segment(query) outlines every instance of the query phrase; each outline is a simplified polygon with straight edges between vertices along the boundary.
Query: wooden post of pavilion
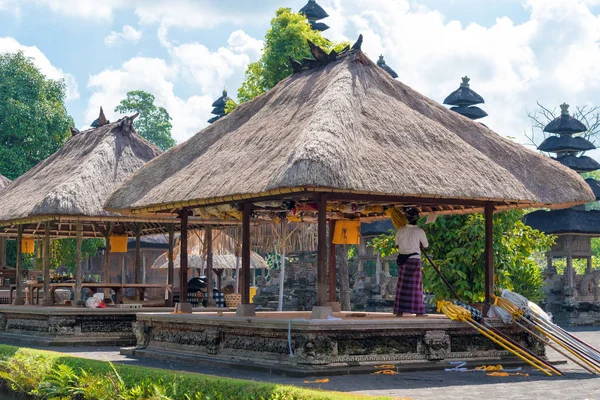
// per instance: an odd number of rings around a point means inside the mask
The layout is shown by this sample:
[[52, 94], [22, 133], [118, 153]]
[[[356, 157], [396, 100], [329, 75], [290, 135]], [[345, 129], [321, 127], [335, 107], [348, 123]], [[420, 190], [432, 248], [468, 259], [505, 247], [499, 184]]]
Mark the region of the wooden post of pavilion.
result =
[[43, 298], [43, 306], [49, 306], [53, 304], [50, 292], [50, 222], [46, 221], [44, 224], [43, 252], [43, 287], [44, 291]]
[[242, 296], [242, 304], [238, 306], [236, 313], [237, 316], [255, 316], [255, 305], [250, 303], [250, 258], [251, 254], [250, 247], [250, 229], [251, 205], [248, 201], [243, 203], [242, 218], [242, 263], [241, 280], [242, 288], [241, 292]]
[[5, 236], [1, 236], [3, 237], [0, 237], [0, 265], [2, 266], [6, 266], [7, 264], [6, 247], [7, 239]]
[[168, 228], [168, 246], [169, 244], [168, 253], [168, 257], [167, 284], [170, 285], [171, 290], [169, 292], [169, 296], [167, 305], [173, 306], [174, 274], [174, 253], [173, 249], [174, 245], [174, 225], [169, 223]]
[[[141, 223], [135, 223], [135, 248], [134, 272], [134, 283], [136, 284], [141, 283], [140, 279], [141, 261]], [[139, 291], [136, 291], [135, 298], [136, 296], [136, 300], [139, 300]]]
[[486, 205], [484, 208], [485, 232], [485, 250], [484, 254], [485, 262], [485, 303], [489, 305], [493, 303], [492, 296], [494, 293], [494, 256], [493, 247], [494, 243], [493, 232], [493, 219], [494, 205]]
[[207, 307], [216, 307], [216, 303], [213, 297], [213, 236], [212, 227], [209, 225], [205, 227], [205, 240], [207, 252], [206, 270], [207, 292]]
[[[23, 298], [22, 277], [22, 238], [23, 226], [18, 224], [17, 229], [16, 257], [16, 290], [15, 297], [13, 301], [13, 305], [24, 305], [25, 303]], [[30, 305], [32, 302], [30, 299]], [[30, 298], [31, 300], [31, 293]]]
[[192, 306], [188, 301], [187, 297], [188, 293], [188, 223], [189, 209], [183, 208], [180, 212], [181, 229], [180, 230], [180, 299], [175, 308], [175, 312], [186, 313], [192, 313]]
[[327, 305], [327, 264], [328, 258], [327, 251], [326, 212], [327, 198], [325, 194], [321, 193], [317, 195], [318, 211], [318, 236], [317, 259], [317, 305], [313, 309], [311, 315], [311, 319], [326, 319], [327, 317], [332, 315], [332, 307]]
[[333, 242], [335, 226], [336, 220], [329, 220], [329, 259], [328, 280], [329, 286], [328, 290], [329, 292], [328, 301], [327, 305], [331, 306], [334, 312], [341, 312], [341, 304], [337, 300], [337, 292], [336, 275], [337, 271], [336, 260], [336, 248]]
[[[112, 223], [107, 223], [105, 233], [105, 237], [106, 245], [104, 262], [103, 269], [103, 283], [110, 283], [110, 264], [111, 250], [110, 237], [112, 233], [113, 227]], [[105, 297], [106, 298], [110, 297], [111, 293], [110, 289], [106, 288], [104, 291]]]
[[73, 306], [78, 306], [78, 302], [82, 301], [81, 297], [82, 285], [82, 255], [81, 251], [82, 241], [82, 226], [81, 221], [77, 220], [76, 223], [76, 272], [75, 270], [76, 278], [75, 276], [76, 281], [74, 297]]

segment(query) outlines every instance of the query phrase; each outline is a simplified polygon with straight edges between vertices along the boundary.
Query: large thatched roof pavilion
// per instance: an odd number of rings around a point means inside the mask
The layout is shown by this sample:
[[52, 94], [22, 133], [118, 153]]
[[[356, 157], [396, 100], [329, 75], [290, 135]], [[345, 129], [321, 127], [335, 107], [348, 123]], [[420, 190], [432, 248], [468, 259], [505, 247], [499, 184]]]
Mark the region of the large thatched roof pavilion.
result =
[[[77, 237], [78, 248], [83, 237], [100, 237], [108, 239], [114, 235], [139, 237], [144, 235], [169, 231], [171, 237], [179, 222], [177, 218], [169, 215], [145, 217], [122, 215], [104, 210], [104, 203], [117, 186], [147, 162], [161, 153], [158, 148], [137, 134], [132, 127], [134, 117], [125, 117], [110, 124], [101, 112], [97, 128], [81, 131], [73, 130], [73, 135], [62, 148], [11, 183], [0, 194], [0, 227], [3, 235], [17, 237], [17, 250], [20, 254], [21, 237], [26, 236], [42, 239], [43, 254], [44, 285], [49, 283], [49, 248], [50, 238]], [[104, 278], [110, 276], [110, 244], [105, 252]], [[135, 277], [141, 277], [138, 244]], [[18, 287], [17, 303], [22, 301]], [[20, 257], [17, 257], [17, 266], [20, 271]], [[77, 273], [77, 283], [81, 278], [81, 274]], [[44, 293], [49, 293], [46, 285]], [[81, 291], [76, 290], [77, 298]], [[77, 262], [78, 269], [82, 263]]]
[[[427, 213], [485, 212], [487, 224], [486, 285], [488, 299], [493, 290], [492, 217], [494, 210], [524, 207], [563, 207], [593, 201], [594, 197], [588, 185], [574, 172], [499, 135], [482, 125], [451, 111], [392, 78], [361, 52], [359, 40], [351, 50], [338, 55], [327, 55], [312, 46], [316, 60], [292, 64], [297, 73], [173, 149], [148, 163], [123, 184], [108, 200], [107, 209], [129, 214], [157, 213], [231, 206], [242, 211], [244, 232], [243, 275], [248, 275], [250, 218], [272, 218], [284, 213], [319, 223], [318, 274], [318, 306], [326, 306], [326, 219], [381, 217], [387, 207], [415, 204]], [[248, 303], [246, 280], [244, 302]]]

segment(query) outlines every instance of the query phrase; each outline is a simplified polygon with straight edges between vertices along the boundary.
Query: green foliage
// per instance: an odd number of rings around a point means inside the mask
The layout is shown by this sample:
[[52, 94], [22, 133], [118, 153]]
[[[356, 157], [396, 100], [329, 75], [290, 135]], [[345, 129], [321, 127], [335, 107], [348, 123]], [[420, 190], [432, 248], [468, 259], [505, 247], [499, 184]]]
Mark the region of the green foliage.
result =
[[334, 49], [338, 51], [349, 43], [334, 44], [323, 37], [320, 31], [313, 30], [303, 14], [293, 12], [288, 8], [279, 8], [276, 12], [276, 16], [271, 21], [271, 27], [267, 32], [265, 38], [265, 46], [261, 58], [256, 62], [249, 64], [245, 73], [245, 80], [238, 91], [238, 98], [241, 103], [248, 101], [265, 92], [287, 77], [291, 75], [292, 71], [288, 59], [288, 55], [299, 60], [303, 58], [310, 58], [311, 54], [307, 42], [307, 38], [327, 51]]
[[[484, 267], [485, 227], [483, 215], [479, 214], [470, 215], [440, 216], [435, 223], [424, 226], [430, 246], [427, 252], [457, 292], [466, 302], [476, 303], [484, 300]], [[497, 289], [506, 288], [520, 293], [534, 301], [540, 300], [542, 296], [542, 284], [541, 267], [534, 261], [534, 254], [548, 251], [555, 238], [531, 228], [522, 222], [523, 210], [512, 210], [494, 214], [494, 243], [495, 285]], [[433, 294], [438, 299], [452, 299], [453, 295], [426, 260], [423, 260], [423, 280], [424, 290]], [[385, 254], [396, 251], [393, 244], [394, 234], [382, 236], [370, 243], [378, 250]]]
[[65, 356], [58, 353], [22, 348], [6, 345], [0, 345], [0, 378], [10, 383], [14, 391], [31, 395], [39, 398], [56, 399], [123, 400], [247, 400], [299, 400], [390, 399], [386, 397], [374, 397], [344, 393], [315, 390], [277, 384], [226, 378], [125, 365], [114, 365], [110, 363]]
[[21, 52], [0, 54], [0, 173], [11, 179], [16, 178], [58, 150], [70, 136], [69, 127], [73, 125], [73, 121], [67, 113], [64, 103], [66, 86], [64, 82], [46, 78], [34, 64], [32, 60]]
[[[63, 266], [68, 267], [71, 272], [74, 273], [76, 269], [76, 239], [59, 239], [53, 241], [53, 256], [51, 259], [51, 267], [56, 268]], [[83, 239], [81, 247], [82, 256], [82, 260], [85, 260], [90, 257], [96, 256], [100, 247], [105, 247], [105, 239]]]
[[172, 130], [171, 118], [166, 109], [162, 107], [157, 107], [154, 103], [155, 97], [151, 94], [140, 90], [128, 92], [126, 99], [121, 100], [120, 104], [115, 108], [115, 112], [126, 113], [139, 113], [138, 117], [134, 122], [134, 127], [141, 136], [153, 143], [163, 150], [167, 150], [176, 144], [175, 140], [171, 137], [171, 128]]
[[226, 103], [225, 108], [225, 113], [228, 114], [229, 114], [235, 110], [238, 106], [238, 105], [233, 99], [229, 99]]

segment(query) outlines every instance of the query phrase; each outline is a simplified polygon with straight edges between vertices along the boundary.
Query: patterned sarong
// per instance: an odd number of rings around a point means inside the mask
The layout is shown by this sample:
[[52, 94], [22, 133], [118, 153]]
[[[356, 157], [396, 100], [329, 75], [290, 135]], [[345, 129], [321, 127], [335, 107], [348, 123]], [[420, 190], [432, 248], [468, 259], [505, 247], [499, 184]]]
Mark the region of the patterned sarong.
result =
[[404, 265], [398, 265], [398, 279], [396, 291], [396, 295], [394, 305], [394, 314], [407, 313], [424, 314], [424, 303], [422, 281], [421, 260], [417, 258], [409, 258]]

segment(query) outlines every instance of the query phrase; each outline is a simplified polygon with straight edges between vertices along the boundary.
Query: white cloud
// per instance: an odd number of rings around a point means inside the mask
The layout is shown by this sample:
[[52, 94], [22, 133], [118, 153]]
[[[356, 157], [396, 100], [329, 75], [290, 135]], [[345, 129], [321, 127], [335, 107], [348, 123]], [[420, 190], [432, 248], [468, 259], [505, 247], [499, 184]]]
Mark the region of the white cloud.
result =
[[19, 4], [17, 0], [0, 0], [0, 11], [8, 12], [13, 14], [16, 18], [20, 18], [21, 14], [20, 4]]
[[119, 0], [104, 0], [100, 1], [94, 0], [29, 0], [36, 4], [48, 7], [51, 11], [75, 18], [90, 19], [98, 21], [108, 21], [112, 20], [114, 11], [117, 7], [123, 6], [123, 2]]
[[20, 50], [23, 51], [24, 55], [33, 59], [34, 63], [40, 70], [43, 74], [52, 79], [63, 79], [66, 84], [66, 101], [74, 100], [79, 98], [78, 86], [75, 77], [71, 74], [65, 72], [61, 69], [54, 66], [42, 51], [38, 48], [34, 46], [26, 46], [19, 43], [18, 41], [11, 37], [0, 38], [0, 53], [7, 52], [13, 53]]
[[142, 35], [142, 31], [136, 29], [129, 25], [124, 25], [121, 32], [112, 31], [105, 37], [104, 42], [108, 47], [112, 47], [116, 45], [120, 41], [126, 41], [136, 43], [141, 39]]
[[406, 0], [384, 0], [376, 2], [365, 0], [322, 0], [322, 4], [330, 16], [325, 22], [332, 27], [324, 34], [334, 40], [349, 38], [353, 41], [360, 32], [364, 35], [363, 49], [374, 61], [380, 53], [385, 55], [386, 61], [399, 75], [399, 80], [439, 102], [458, 86], [462, 76], [467, 75], [472, 78], [470, 86], [485, 98], [486, 102], [482, 107], [490, 116], [481, 121], [501, 134], [516, 137], [520, 143], [527, 143], [523, 132], [531, 126], [525, 111], [535, 109], [537, 100], [553, 108], [564, 101], [574, 104], [600, 104], [600, 17], [590, 12], [589, 5], [599, 4], [599, 0], [527, 0], [523, 5], [531, 14], [529, 20], [518, 25], [506, 17], [499, 17], [492, 26], [486, 27], [475, 24], [465, 26], [459, 22], [449, 20], [440, 12], [422, 7], [414, 7], [414, 3]]
[[[241, 30], [231, 33], [228, 46], [212, 51], [200, 43], [189, 43], [176, 46], [170, 43], [166, 43], [171, 58], [170, 62], [157, 58], [135, 57], [126, 62], [119, 69], [108, 69], [90, 77], [88, 87], [93, 91], [86, 113], [86, 125], [96, 118], [101, 105], [111, 121], [121, 117], [113, 111], [129, 90], [144, 90], [154, 95], [156, 104], [165, 107], [173, 119], [172, 136], [179, 142], [184, 141], [207, 125], [207, 121], [211, 116], [212, 102], [220, 95], [225, 83], [234, 76], [241, 77], [248, 64], [258, 56], [262, 43], [250, 37]], [[184, 99], [174, 92], [177, 84], [192, 86], [197, 94]]]

